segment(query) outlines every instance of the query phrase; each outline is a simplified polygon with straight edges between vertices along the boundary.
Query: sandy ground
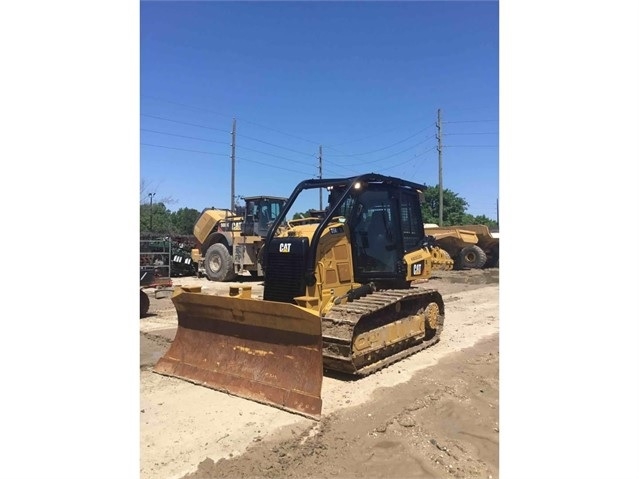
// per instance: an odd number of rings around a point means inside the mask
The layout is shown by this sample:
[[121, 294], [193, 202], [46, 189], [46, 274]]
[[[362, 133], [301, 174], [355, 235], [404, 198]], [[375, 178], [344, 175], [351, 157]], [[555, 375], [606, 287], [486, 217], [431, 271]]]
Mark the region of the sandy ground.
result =
[[[157, 479], [223, 477], [498, 477], [499, 418], [499, 345], [498, 270], [439, 271], [428, 281], [418, 286], [437, 289], [443, 294], [446, 310], [446, 324], [439, 343], [370, 376], [352, 381], [325, 376], [322, 389], [322, 420], [318, 422], [274, 408], [152, 372], [152, 367], [167, 349], [175, 333], [177, 318], [170, 299], [151, 299], [150, 313], [140, 321], [140, 478]], [[201, 285], [205, 291], [215, 294], [226, 293], [229, 285], [191, 277], [174, 279], [174, 284]], [[245, 280], [253, 286], [253, 295], [258, 298], [262, 292], [261, 283]]]

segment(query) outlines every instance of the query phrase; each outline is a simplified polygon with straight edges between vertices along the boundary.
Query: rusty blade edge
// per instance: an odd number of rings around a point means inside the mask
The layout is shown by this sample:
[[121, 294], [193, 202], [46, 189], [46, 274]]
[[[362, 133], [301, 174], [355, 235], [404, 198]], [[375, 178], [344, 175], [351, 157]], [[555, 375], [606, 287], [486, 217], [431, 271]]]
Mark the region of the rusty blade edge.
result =
[[[192, 378], [185, 377], [160, 371], [153, 369], [152, 371], [157, 374], [164, 376], [177, 378], [196, 385], [204, 387], [236, 397], [248, 400], [268, 406], [274, 407], [281, 410], [308, 418], [319, 422], [321, 418], [321, 413], [308, 413], [298, 410], [276, 403], [233, 393], [232, 391], [206, 383], [193, 380]], [[321, 411], [321, 399], [319, 399], [320, 409]]]

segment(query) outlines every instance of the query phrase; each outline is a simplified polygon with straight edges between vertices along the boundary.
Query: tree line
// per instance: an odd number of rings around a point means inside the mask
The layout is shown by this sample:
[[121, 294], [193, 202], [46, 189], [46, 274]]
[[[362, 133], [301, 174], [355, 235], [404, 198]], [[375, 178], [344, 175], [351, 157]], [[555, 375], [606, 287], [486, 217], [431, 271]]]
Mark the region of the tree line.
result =
[[[192, 208], [181, 208], [176, 211], [170, 211], [162, 200], [157, 203], [150, 204], [146, 202], [140, 205], [140, 234], [157, 234], [173, 236], [192, 235], [194, 226], [201, 212]], [[450, 226], [468, 224], [481, 224], [493, 228], [498, 227], [498, 223], [484, 215], [474, 216], [467, 213], [468, 204], [465, 199], [448, 189], [443, 189], [443, 222], [442, 226]], [[439, 188], [435, 186], [425, 186], [423, 191], [425, 201], [422, 207], [423, 223], [439, 224]], [[295, 213], [294, 218], [310, 216], [311, 210], [304, 213]]]
[[190, 208], [181, 208], [176, 211], [170, 211], [162, 201], [151, 205], [147, 203], [140, 205], [140, 234], [154, 234], [172, 236], [187, 236], [193, 234], [193, 228], [200, 215], [200, 211]]
[[[491, 228], [498, 228], [498, 222], [489, 218], [484, 215], [474, 216], [467, 213], [468, 206], [468, 202], [457, 194], [448, 189], [444, 188], [443, 193], [443, 210], [442, 218], [444, 223], [438, 226], [448, 226], [478, 224], [485, 225]], [[425, 186], [423, 191], [425, 203], [422, 206], [422, 215], [424, 223], [439, 224], [439, 186]]]

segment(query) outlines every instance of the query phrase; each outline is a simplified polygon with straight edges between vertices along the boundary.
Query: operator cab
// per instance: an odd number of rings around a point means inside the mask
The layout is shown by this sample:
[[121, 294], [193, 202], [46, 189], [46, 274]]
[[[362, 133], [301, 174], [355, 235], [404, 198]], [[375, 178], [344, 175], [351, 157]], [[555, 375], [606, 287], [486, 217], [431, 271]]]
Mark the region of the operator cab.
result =
[[285, 198], [260, 196], [258, 197], [245, 197], [246, 203], [246, 219], [243, 224], [242, 233], [245, 236], [255, 236], [266, 237], [269, 229], [273, 222], [279, 215], [287, 199]]
[[[414, 190], [383, 184], [369, 183], [366, 188], [353, 190], [351, 194], [343, 203], [337, 211], [345, 218], [351, 234], [351, 243], [355, 280], [363, 284], [372, 281], [381, 285], [396, 285], [405, 281], [407, 271], [403, 259], [406, 253], [420, 249], [424, 239], [424, 234], [419, 193]], [[342, 194], [338, 191], [332, 191], [328, 201], [337, 200]]]

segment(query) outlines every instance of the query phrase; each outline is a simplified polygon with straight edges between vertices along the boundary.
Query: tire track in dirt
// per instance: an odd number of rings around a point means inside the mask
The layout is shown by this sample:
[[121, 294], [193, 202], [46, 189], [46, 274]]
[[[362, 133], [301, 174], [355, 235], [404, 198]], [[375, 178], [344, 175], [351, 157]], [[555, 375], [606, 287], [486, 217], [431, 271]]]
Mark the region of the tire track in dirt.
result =
[[[199, 463], [207, 458], [211, 461], [240, 456], [254, 443], [263, 441], [284, 429], [290, 434], [299, 434], [316, 425], [316, 422], [284, 411], [173, 378], [158, 375], [144, 368], [141, 372], [140, 397], [140, 479], [156, 479], [179, 478], [196, 469]], [[446, 306], [446, 325], [439, 343], [372, 375], [356, 381], [346, 381], [325, 376], [322, 390], [323, 404], [323, 416], [327, 418], [339, 411], [361, 405], [370, 400], [377, 390], [396, 387], [409, 381], [417, 373], [434, 365], [441, 359], [450, 354], [473, 345], [482, 339], [498, 332], [498, 285], [493, 284], [443, 295]]]

